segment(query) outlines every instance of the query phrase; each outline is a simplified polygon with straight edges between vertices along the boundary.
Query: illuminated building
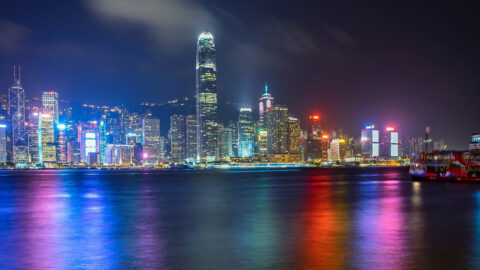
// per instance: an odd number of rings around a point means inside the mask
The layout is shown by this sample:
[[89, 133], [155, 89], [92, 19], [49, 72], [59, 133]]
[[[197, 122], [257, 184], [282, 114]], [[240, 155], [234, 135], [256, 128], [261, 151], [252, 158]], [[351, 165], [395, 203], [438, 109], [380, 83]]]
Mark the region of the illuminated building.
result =
[[361, 152], [362, 156], [369, 158], [379, 157], [379, 132], [376, 128], [375, 130], [375, 125], [367, 125], [361, 132]]
[[254, 151], [254, 136], [255, 136], [253, 120], [252, 109], [248, 107], [240, 109], [239, 119], [238, 126], [238, 156], [241, 158], [253, 157]]
[[288, 107], [278, 105], [267, 110], [266, 117], [266, 121], [268, 141], [267, 150], [268, 154], [284, 154], [288, 152]]
[[39, 116], [40, 116], [39, 111], [37, 107], [36, 107], [32, 109], [33, 112], [29, 114], [28, 118], [29, 144], [29, 148], [30, 162], [34, 164], [41, 164], [40, 160], [39, 151], [41, 148], [39, 144], [39, 125], [40, 121]]
[[172, 115], [170, 120], [171, 128], [171, 161], [176, 162], [183, 162], [185, 159], [185, 117], [182, 115]]
[[389, 126], [390, 127], [386, 127], [385, 131], [383, 132], [381, 148], [381, 156], [385, 157], [386, 158], [397, 158], [399, 155], [399, 134], [397, 130], [393, 127]]
[[29, 139], [28, 132], [27, 128], [25, 124], [26, 120], [25, 109], [25, 93], [24, 89], [21, 84], [21, 77], [20, 66], [19, 69], [19, 74], [17, 79], [16, 73], [16, 69], [14, 66], [14, 83], [9, 89], [9, 112], [11, 121], [12, 137], [12, 161], [18, 166], [25, 166], [29, 161]]
[[317, 113], [309, 116], [307, 133], [305, 145], [305, 161], [313, 161], [317, 162], [323, 160], [323, 154], [324, 150], [323, 143], [321, 137], [320, 121], [320, 117]]
[[143, 159], [151, 163], [155, 163], [159, 161], [162, 156], [161, 152], [160, 131], [160, 119], [151, 118], [147, 116], [143, 118], [142, 122], [143, 152]]
[[57, 139], [57, 161], [62, 163], [66, 163], [67, 161], [67, 154], [66, 135], [66, 125], [64, 124], [57, 124], [57, 130], [58, 134]]
[[78, 136], [77, 138], [80, 145], [80, 162], [88, 164], [90, 163], [89, 160], [90, 153], [99, 153], [99, 134], [98, 130], [97, 121], [91, 121], [87, 123], [81, 123], [78, 127]]
[[232, 129], [227, 127], [226, 128], [222, 128], [220, 135], [220, 156], [223, 158], [229, 158], [233, 157], [233, 138]]
[[300, 123], [298, 119], [298, 118], [293, 117], [289, 117], [288, 120], [288, 136], [287, 149], [288, 153], [293, 154], [300, 154], [300, 140], [301, 134]]
[[346, 140], [342, 138], [338, 139], [333, 139], [330, 143], [330, 153], [329, 160], [333, 162], [341, 162], [345, 161], [346, 149]]
[[259, 129], [257, 134], [258, 138], [257, 141], [258, 141], [257, 145], [258, 149], [258, 154], [259, 156], [263, 156], [267, 154], [268, 148], [268, 133], [266, 129]]
[[101, 122], [100, 120], [99, 131], [99, 160], [98, 160], [100, 164], [106, 163], [106, 147], [107, 143], [106, 130], [106, 125], [103, 119]]
[[199, 36], [197, 44], [196, 61], [196, 105], [197, 127], [197, 159], [202, 160], [215, 160], [217, 157], [218, 147], [217, 140], [217, 89], [215, 49], [215, 44], [212, 34], [208, 32], [202, 32]]
[[126, 136], [125, 140], [126, 144], [130, 145], [134, 145], [133, 146], [140, 142], [140, 136], [138, 134], [131, 132], [129, 133], [127, 133]]
[[120, 165], [127, 166], [132, 164], [133, 162], [134, 150], [134, 146], [130, 145], [125, 145], [109, 144], [106, 148], [106, 163], [110, 165]]
[[472, 133], [471, 140], [469, 146], [469, 150], [480, 150], [480, 133], [474, 133], [473, 135]]
[[326, 134], [322, 134], [321, 139], [321, 160], [324, 161], [328, 161], [328, 153], [330, 141], [330, 137]]
[[234, 157], [238, 157], [238, 123], [234, 121], [229, 121], [227, 127], [231, 129], [232, 133], [232, 145], [233, 155]]
[[268, 92], [268, 86], [266, 82], [265, 84], [265, 91], [264, 93], [259, 100], [259, 122], [260, 128], [263, 128], [264, 124], [264, 118], [267, 111], [269, 109], [273, 106], [273, 98]]
[[196, 116], [194, 115], [188, 115], [185, 117], [186, 125], [186, 158], [188, 162], [193, 162], [196, 160], [197, 156], [197, 125]]
[[57, 156], [55, 140], [55, 135], [54, 116], [47, 113], [40, 113], [39, 116], [39, 159], [41, 164], [52, 164], [57, 162]]
[[6, 163], [7, 161], [7, 140], [6, 131], [7, 125], [5, 124], [6, 123], [0, 122], [0, 163]]
[[45, 114], [52, 115], [55, 124], [58, 123], [59, 119], [59, 108], [58, 103], [59, 105], [59, 99], [58, 101], [59, 96], [57, 92], [55, 91], [43, 91], [41, 101], [42, 99], [42, 113]]

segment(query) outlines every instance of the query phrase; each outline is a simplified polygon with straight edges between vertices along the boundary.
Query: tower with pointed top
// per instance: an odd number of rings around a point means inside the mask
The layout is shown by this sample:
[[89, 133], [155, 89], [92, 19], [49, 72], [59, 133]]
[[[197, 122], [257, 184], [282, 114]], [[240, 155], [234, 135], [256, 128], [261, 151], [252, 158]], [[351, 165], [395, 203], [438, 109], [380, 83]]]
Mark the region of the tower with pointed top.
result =
[[12, 154], [12, 160], [17, 166], [21, 166], [29, 162], [29, 139], [27, 127], [25, 125], [26, 116], [25, 113], [25, 93], [23, 88], [21, 84], [21, 67], [18, 67], [18, 79], [16, 73], [16, 68], [14, 65], [14, 83], [9, 89], [9, 114], [11, 122], [12, 134], [12, 147], [13, 145]]
[[269, 84], [265, 83], [265, 89], [264, 93], [259, 100], [259, 122], [261, 129], [264, 125], [264, 118], [266, 111], [272, 107], [273, 105], [273, 100], [274, 98], [268, 92], [268, 85]]
[[196, 106], [197, 128], [197, 160], [205, 161], [218, 159], [218, 139], [217, 112], [218, 108], [217, 101], [216, 59], [215, 45], [213, 35], [208, 32], [203, 32], [198, 36], [196, 56]]

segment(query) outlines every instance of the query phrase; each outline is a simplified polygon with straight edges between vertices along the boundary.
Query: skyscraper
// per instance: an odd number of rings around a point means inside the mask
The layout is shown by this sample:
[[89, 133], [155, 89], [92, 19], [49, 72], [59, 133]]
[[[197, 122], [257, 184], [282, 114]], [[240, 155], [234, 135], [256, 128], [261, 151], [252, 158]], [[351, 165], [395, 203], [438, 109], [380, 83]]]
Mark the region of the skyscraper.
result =
[[363, 156], [368, 158], [377, 157], [379, 156], [379, 132], [376, 128], [375, 130], [375, 125], [367, 125], [361, 132], [361, 152]]
[[268, 86], [266, 82], [265, 85], [265, 91], [264, 93], [259, 100], [259, 122], [260, 128], [263, 128], [264, 122], [264, 118], [265, 114], [269, 108], [270, 109], [273, 105], [273, 98], [268, 92]]
[[59, 109], [58, 105], [59, 101], [58, 100], [59, 97], [57, 92], [55, 91], [43, 91], [42, 94], [42, 113], [52, 115], [53, 117], [54, 123], [58, 123], [59, 119]]
[[174, 162], [183, 162], [185, 158], [185, 117], [182, 115], [172, 115], [171, 118], [171, 160]]
[[7, 146], [6, 127], [7, 127], [5, 123], [1, 122], [0, 123], [0, 163], [4, 163], [7, 162]]
[[278, 105], [267, 110], [266, 119], [268, 142], [268, 154], [287, 154], [288, 134], [288, 107]]
[[100, 121], [99, 130], [99, 163], [103, 164], [106, 163], [106, 148], [107, 144], [106, 137], [106, 126], [104, 121], [102, 120]]
[[28, 132], [27, 128], [25, 124], [25, 93], [23, 88], [21, 84], [21, 71], [19, 66], [18, 71], [18, 79], [16, 73], [16, 69], [14, 66], [14, 84], [10, 87], [9, 92], [9, 110], [12, 128], [12, 143], [13, 149], [12, 153], [13, 155], [12, 160], [17, 166], [25, 163], [29, 162], [29, 139]]
[[161, 153], [160, 138], [160, 119], [156, 119], [149, 116], [145, 116], [142, 121], [143, 153], [144, 160], [149, 161], [147, 162], [153, 163], [158, 162], [162, 157]]
[[255, 133], [252, 113], [252, 109], [248, 107], [240, 108], [239, 120], [238, 125], [238, 156], [242, 158], [253, 157], [254, 151], [254, 139]]
[[197, 123], [195, 115], [187, 115], [186, 118], [186, 157], [187, 161], [192, 162], [196, 160], [197, 156]]
[[39, 151], [40, 163], [45, 164], [52, 164], [56, 162], [56, 155], [57, 157], [56, 149], [54, 133], [54, 116], [47, 113], [39, 113], [39, 138], [38, 136], [39, 143]]
[[229, 158], [233, 157], [233, 138], [232, 129], [227, 127], [223, 128], [222, 128], [220, 136], [220, 156], [223, 158]]
[[391, 126], [387, 127], [383, 133], [381, 145], [381, 155], [386, 158], [397, 158], [399, 155], [399, 135], [398, 130]]
[[91, 121], [87, 123], [81, 123], [78, 127], [78, 135], [77, 139], [80, 145], [80, 161], [89, 164], [90, 162], [89, 160], [92, 153], [96, 158], [96, 155], [94, 155], [99, 153], [99, 135], [97, 121]]
[[301, 134], [300, 123], [298, 119], [298, 118], [290, 116], [289, 118], [288, 116], [288, 133], [287, 150], [289, 154], [300, 154], [300, 138]]
[[216, 73], [215, 44], [212, 34], [208, 32], [202, 32], [199, 36], [197, 44], [196, 61], [196, 105], [197, 127], [197, 159], [202, 160], [214, 160], [217, 158], [218, 148], [217, 140], [218, 135], [217, 124], [217, 96]]

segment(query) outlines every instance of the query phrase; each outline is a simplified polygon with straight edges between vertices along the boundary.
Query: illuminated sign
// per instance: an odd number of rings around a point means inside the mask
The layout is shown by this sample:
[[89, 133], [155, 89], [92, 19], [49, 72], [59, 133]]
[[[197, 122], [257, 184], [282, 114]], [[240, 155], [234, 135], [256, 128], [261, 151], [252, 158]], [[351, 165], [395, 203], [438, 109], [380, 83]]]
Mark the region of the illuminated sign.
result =
[[6, 128], [6, 125], [4, 124], [0, 124], [0, 128]]
[[318, 115], [314, 115], [310, 116], [310, 119], [317, 120], [321, 119], [320, 118], [320, 116]]
[[398, 145], [396, 144], [392, 144], [391, 147], [391, 157], [397, 157], [398, 155]]
[[377, 143], [373, 143], [372, 146], [372, 156], [374, 157], [378, 157], [379, 155], [379, 144]]
[[398, 144], [398, 132], [392, 132], [391, 135], [391, 143], [394, 144]]
[[322, 135], [323, 140], [324, 139], [328, 139], [328, 135]]
[[372, 130], [372, 142], [377, 143], [379, 142], [379, 131], [377, 130]]
[[91, 132], [87, 132], [86, 134], [85, 132], [85, 138], [90, 139], [94, 139], [96, 138], [96, 134]]
[[365, 127], [367, 129], [371, 129], [375, 128], [375, 125], [369, 125]]
[[386, 131], [391, 132], [389, 131], [393, 131], [396, 129], [393, 127], [388, 127], [387, 126]]
[[64, 124], [58, 124], [57, 127], [59, 130], [65, 130], [66, 129], [66, 125]]

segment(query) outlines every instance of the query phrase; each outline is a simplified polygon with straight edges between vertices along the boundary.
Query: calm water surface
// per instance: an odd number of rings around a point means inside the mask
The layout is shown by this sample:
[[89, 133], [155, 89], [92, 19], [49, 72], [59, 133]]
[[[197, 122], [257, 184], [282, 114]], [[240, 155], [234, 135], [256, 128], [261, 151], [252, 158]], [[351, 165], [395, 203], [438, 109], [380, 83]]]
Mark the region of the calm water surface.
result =
[[469, 184], [427, 183], [410, 182], [406, 168], [338, 168], [307, 171], [293, 170], [278, 171], [220, 172], [183, 171], [159, 172], [53, 171], [0, 171], [0, 269], [480, 269], [480, 185]]

